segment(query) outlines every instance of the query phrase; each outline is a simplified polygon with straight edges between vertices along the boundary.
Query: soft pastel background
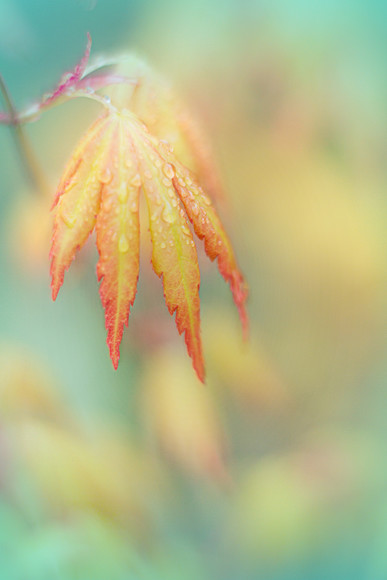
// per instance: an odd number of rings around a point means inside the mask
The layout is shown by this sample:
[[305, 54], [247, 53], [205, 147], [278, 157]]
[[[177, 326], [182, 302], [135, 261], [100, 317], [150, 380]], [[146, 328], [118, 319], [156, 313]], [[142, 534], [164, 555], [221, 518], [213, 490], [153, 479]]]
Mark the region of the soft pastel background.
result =
[[[227, 193], [227, 201], [220, 209], [250, 287], [251, 344], [243, 346], [236, 312], [229, 293], [214, 266], [202, 260], [202, 319], [208, 384], [200, 386], [163, 302], [160, 281], [150, 271], [148, 250], [144, 251], [138, 297], [122, 344], [120, 368], [114, 373], [109, 359], [95, 273], [95, 252], [92, 245], [74, 262], [56, 303], [51, 302], [48, 273], [48, 199], [33, 191], [23, 172], [9, 128], [0, 126], [0, 340], [0, 580], [385, 580], [387, 576], [387, 366], [385, 361], [386, 298], [387, 4], [379, 0], [308, 2], [304, 0], [141, 1], [137, 0], [0, 0], [0, 70], [18, 107], [25, 106], [50, 89], [82, 55], [88, 30], [93, 36], [93, 54], [135, 50], [169, 78], [205, 126], [212, 141]], [[61, 171], [76, 141], [98, 112], [97, 103], [71, 102], [48, 112], [26, 130], [54, 192]]]

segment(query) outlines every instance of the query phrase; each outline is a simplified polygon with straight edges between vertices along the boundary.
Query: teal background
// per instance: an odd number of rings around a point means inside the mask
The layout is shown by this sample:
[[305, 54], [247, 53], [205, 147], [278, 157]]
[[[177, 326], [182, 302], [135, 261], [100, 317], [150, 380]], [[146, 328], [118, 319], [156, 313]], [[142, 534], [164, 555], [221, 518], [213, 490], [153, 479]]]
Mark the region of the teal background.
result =
[[[109, 359], [95, 273], [96, 253], [92, 243], [73, 263], [56, 303], [50, 301], [48, 243], [44, 235], [50, 202], [42, 203], [25, 176], [9, 128], [0, 126], [0, 578], [6, 580], [188, 579], [251, 580], [383, 580], [387, 577], [386, 358], [386, 298], [387, 4], [381, 1], [214, 1], [0, 0], [0, 71], [18, 108], [26, 106], [54, 87], [62, 74], [80, 60], [90, 31], [93, 55], [135, 51], [167, 77], [195, 112], [211, 138], [228, 199], [219, 209], [250, 287], [251, 346], [243, 346], [231, 296], [214, 268], [203, 257], [201, 291], [204, 348], [208, 371], [208, 385], [198, 385], [178, 335], [163, 303], [160, 281], [150, 272], [148, 248], [144, 245], [138, 295], [122, 344], [119, 371], [114, 372]], [[71, 151], [99, 110], [99, 105], [79, 100], [49, 111], [25, 129], [53, 191]]]

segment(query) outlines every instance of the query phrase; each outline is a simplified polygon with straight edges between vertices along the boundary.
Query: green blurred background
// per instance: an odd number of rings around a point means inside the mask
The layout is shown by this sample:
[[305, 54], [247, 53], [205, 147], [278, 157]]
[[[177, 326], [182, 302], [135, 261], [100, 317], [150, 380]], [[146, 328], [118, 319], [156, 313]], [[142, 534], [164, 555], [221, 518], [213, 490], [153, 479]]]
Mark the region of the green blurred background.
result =
[[[301, 580], [386, 580], [387, 572], [386, 359], [386, 300], [387, 4], [381, 0], [307, 2], [303, 0], [142, 1], [138, 0], [0, 0], [0, 70], [18, 107], [26, 106], [54, 87], [63, 72], [72, 68], [84, 51], [87, 30], [93, 37], [93, 54], [137, 53], [165, 75], [199, 118], [211, 139], [228, 198], [219, 208], [250, 287], [251, 341], [244, 346], [231, 296], [213, 265], [202, 259], [202, 326], [208, 381], [204, 388], [198, 382], [163, 301], [160, 281], [149, 270], [149, 248], [144, 248], [137, 298], [121, 348], [120, 368], [114, 372], [109, 358], [95, 272], [96, 255], [92, 244], [75, 260], [55, 305], [51, 301], [48, 270], [50, 200], [39, 196], [25, 177], [9, 128], [0, 128], [1, 171], [0, 226], [0, 580]], [[54, 192], [64, 164], [80, 136], [100, 109], [97, 104], [80, 100], [49, 111], [26, 130]]]

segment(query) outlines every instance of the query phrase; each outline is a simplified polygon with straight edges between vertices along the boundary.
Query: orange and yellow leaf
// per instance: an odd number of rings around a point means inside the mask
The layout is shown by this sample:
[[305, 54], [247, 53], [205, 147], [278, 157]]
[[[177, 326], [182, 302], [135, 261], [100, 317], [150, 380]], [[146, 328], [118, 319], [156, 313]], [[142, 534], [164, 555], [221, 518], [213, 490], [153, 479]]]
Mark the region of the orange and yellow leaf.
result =
[[134, 303], [139, 272], [139, 193], [142, 188], [146, 198], [149, 214], [149, 225], [152, 242], [152, 265], [157, 275], [162, 278], [165, 299], [169, 312], [176, 314], [175, 321], [180, 334], [184, 333], [187, 349], [199, 379], [204, 381], [204, 367], [200, 331], [200, 301], [199, 296], [200, 276], [196, 249], [189, 224], [189, 217], [199, 238], [204, 239], [206, 252], [212, 261], [217, 258], [220, 272], [230, 285], [245, 331], [247, 327], [245, 304], [247, 289], [237, 265], [231, 245], [210, 200], [192, 179], [191, 174], [176, 158], [167, 144], [150, 135], [145, 125], [130, 111], [112, 109], [95, 122], [77, 148], [62, 177], [54, 204], [55, 212], [54, 233], [51, 254], [52, 291], [54, 300], [63, 281], [65, 271], [69, 266], [77, 250], [83, 245], [95, 226], [99, 258], [97, 269], [101, 299], [105, 312], [108, 345], [114, 368], [118, 366], [123, 329], [128, 323], [130, 308]]
[[126, 138], [126, 134], [123, 117], [117, 115], [113, 117], [114, 131], [114, 139], [111, 143], [108, 170], [101, 198], [101, 206], [96, 225], [97, 239], [97, 245], [100, 256], [97, 268], [98, 281], [102, 279], [100, 287], [100, 294], [102, 303], [105, 310], [105, 323], [108, 334], [107, 341], [114, 368], [117, 369], [119, 358], [119, 348], [122, 337], [124, 324], [128, 324], [129, 311], [135, 299], [139, 269], [139, 199], [140, 183], [136, 169], [131, 161], [130, 141]]
[[75, 255], [76, 251], [82, 247], [95, 226], [96, 216], [99, 210], [101, 192], [103, 184], [100, 178], [104, 173], [106, 160], [106, 149], [111, 137], [111, 129], [108, 117], [100, 117], [90, 128], [75, 151], [67, 166], [59, 186], [53, 206], [55, 210], [54, 225], [52, 245], [50, 254], [51, 258], [52, 294], [54, 301], [63, 282], [65, 270], [69, 267]]
[[[248, 319], [245, 306], [245, 302], [247, 298], [247, 286], [237, 264], [232, 247], [219, 218], [211, 201], [204, 193], [202, 189], [192, 179], [190, 172], [183, 166], [175, 160], [171, 159], [171, 163], [174, 163], [175, 176], [173, 180], [174, 186], [182, 201], [188, 216], [194, 227], [195, 233], [200, 239], [204, 239], [206, 253], [212, 261], [218, 258], [218, 268], [224, 279], [229, 283], [235, 303], [238, 309], [245, 338], [247, 337], [248, 329]], [[170, 158], [170, 154], [165, 155]]]
[[132, 141], [141, 181], [148, 205], [150, 230], [153, 245], [152, 264], [157, 275], [162, 278], [166, 303], [171, 315], [176, 311], [176, 324], [180, 334], [185, 333], [185, 340], [188, 352], [192, 359], [194, 367], [200, 380], [204, 382], [204, 367], [200, 333], [200, 306], [199, 293], [200, 277], [196, 249], [185, 214], [172, 183], [174, 173], [171, 165], [165, 162], [159, 154], [156, 143], [146, 132], [144, 126], [137, 122], [134, 117], [127, 113], [127, 140]]

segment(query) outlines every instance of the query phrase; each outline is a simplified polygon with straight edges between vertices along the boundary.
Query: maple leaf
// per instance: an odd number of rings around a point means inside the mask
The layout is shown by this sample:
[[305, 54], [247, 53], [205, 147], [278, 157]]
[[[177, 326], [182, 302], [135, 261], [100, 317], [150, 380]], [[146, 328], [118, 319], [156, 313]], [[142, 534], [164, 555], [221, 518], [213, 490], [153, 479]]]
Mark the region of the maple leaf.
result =
[[200, 306], [199, 293], [200, 277], [196, 248], [188, 221], [192, 222], [196, 235], [205, 241], [205, 250], [211, 260], [218, 258], [219, 271], [230, 285], [244, 328], [248, 327], [244, 303], [247, 293], [242, 276], [238, 269], [231, 245], [210, 200], [193, 180], [191, 174], [174, 156], [169, 146], [150, 134], [147, 129], [131, 111], [110, 109], [93, 124], [79, 144], [65, 170], [54, 202], [55, 212], [51, 259], [52, 291], [54, 300], [62, 284], [65, 271], [94, 228], [96, 229], [99, 258], [96, 275], [101, 282], [100, 294], [105, 313], [107, 340], [113, 365], [117, 368], [119, 360], [119, 349], [124, 327], [128, 322], [130, 307], [134, 302], [139, 271], [139, 194], [142, 189], [147, 202], [152, 246], [152, 266], [157, 275], [162, 278], [166, 303], [170, 313], [176, 313], [175, 321], [180, 334], [184, 333], [187, 349], [199, 379], [204, 381], [204, 367], [200, 333]]

